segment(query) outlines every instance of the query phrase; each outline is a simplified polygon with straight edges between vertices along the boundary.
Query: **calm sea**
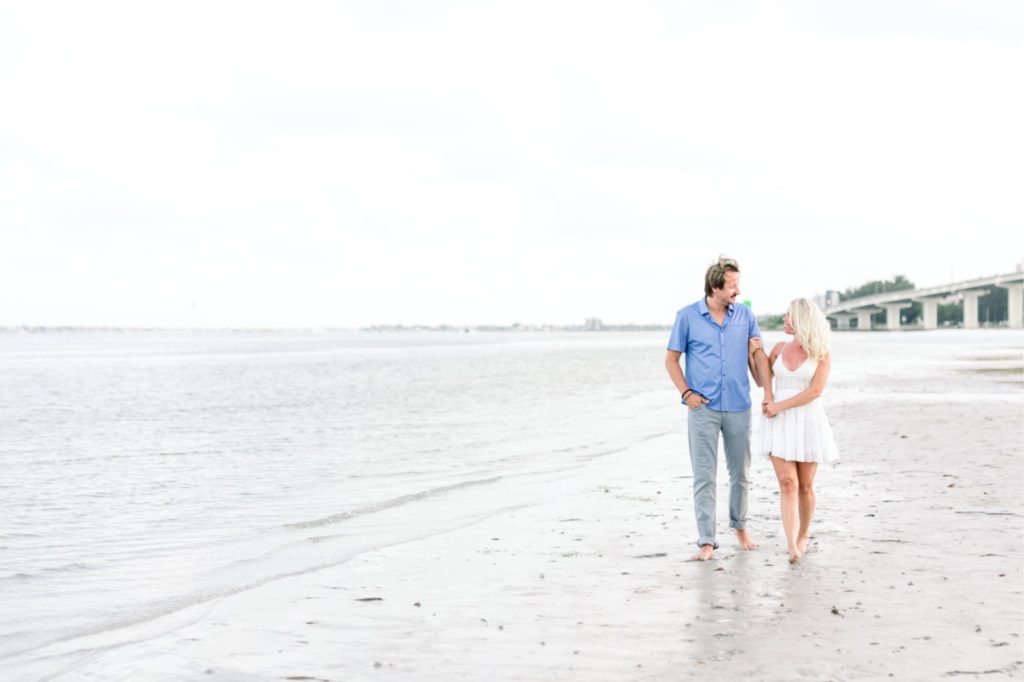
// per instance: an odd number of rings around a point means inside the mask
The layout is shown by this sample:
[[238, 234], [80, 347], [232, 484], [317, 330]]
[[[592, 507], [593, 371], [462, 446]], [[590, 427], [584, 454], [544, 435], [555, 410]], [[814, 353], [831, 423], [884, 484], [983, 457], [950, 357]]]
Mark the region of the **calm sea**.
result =
[[[672, 392], [662, 366], [666, 334], [332, 333], [0, 333], [0, 659], [40, 646], [147, 620], [281, 577], [342, 561], [367, 548], [424, 536], [493, 512], [493, 507], [536, 499], [536, 486], [594, 458], [672, 429]], [[431, 503], [468, 487], [489, 493], [452, 510]]]
[[[438, 533], [517, 505], [542, 502], [591, 459], [684, 427], [684, 414], [662, 366], [667, 333], [397, 333], [78, 333], [0, 334], [0, 669], [4, 659], [89, 634], [141, 623], [277, 579], [347, 561], [362, 551]], [[1002, 330], [835, 334], [833, 374], [825, 398], [840, 419], [842, 403], [902, 392], [900, 377], [989, 360], [1018, 367], [1024, 346], [1022, 332]], [[907, 393], [904, 399], [918, 402], [1019, 399], [1020, 384], [982, 384], [968, 373], [953, 387], [943, 373], [935, 377], [935, 391]], [[768, 345], [783, 337], [769, 332]]]

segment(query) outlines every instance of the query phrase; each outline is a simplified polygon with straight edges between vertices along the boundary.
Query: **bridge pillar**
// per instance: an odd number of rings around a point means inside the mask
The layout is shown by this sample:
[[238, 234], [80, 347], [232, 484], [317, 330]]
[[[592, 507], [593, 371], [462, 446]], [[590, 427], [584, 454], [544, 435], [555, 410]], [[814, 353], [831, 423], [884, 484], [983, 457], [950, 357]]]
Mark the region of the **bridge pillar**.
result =
[[835, 314], [830, 316], [836, 319], [837, 323], [837, 330], [850, 330], [850, 321], [854, 316], [850, 314]]
[[851, 312], [856, 315], [857, 323], [857, 329], [859, 330], [872, 331], [872, 316], [873, 314], [882, 312], [882, 308], [876, 307], [869, 307], [851, 311]]
[[925, 297], [917, 299], [922, 305], [923, 329], [935, 329], [938, 327], [937, 312], [937, 308], [940, 301], [946, 297], [941, 296], [939, 297]]
[[1008, 327], [1018, 329], [1024, 327], [1024, 299], [1024, 284], [1020, 283], [1012, 283], [995, 285], [1008, 290]]
[[960, 292], [963, 297], [963, 327], [972, 329], [979, 327], [979, 320], [978, 299], [990, 292], [987, 290], [969, 290]]
[[901, 321], [901, 311], [912, 307], [912, 303], [903, 302], [884, 304], [887, 315], [887, 321], [886, 328], [889, 330], [899, 330]]

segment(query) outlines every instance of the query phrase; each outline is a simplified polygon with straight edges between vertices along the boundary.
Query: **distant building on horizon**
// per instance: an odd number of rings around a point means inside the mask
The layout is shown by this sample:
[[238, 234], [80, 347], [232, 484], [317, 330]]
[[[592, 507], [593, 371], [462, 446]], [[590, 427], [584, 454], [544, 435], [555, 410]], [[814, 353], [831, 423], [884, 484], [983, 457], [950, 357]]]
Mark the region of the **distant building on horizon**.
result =
[[601, 318], [586, 318], [584, 326], [584, 330], [589, 331], [599, 331], [603, 329], [603, 324]]
[[822, 310], [824, 310], [840, 303], [840, 293], [836, 290], [828, 290], [822, 295], [817, 295], [813, 297], [814, 303]]

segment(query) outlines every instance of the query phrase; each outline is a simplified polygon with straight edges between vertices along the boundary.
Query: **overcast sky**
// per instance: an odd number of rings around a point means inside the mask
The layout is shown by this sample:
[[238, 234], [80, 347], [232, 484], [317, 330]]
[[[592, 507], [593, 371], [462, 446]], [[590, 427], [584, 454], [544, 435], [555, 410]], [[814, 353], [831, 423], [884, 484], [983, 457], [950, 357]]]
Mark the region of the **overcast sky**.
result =
[[356, 326], [378, 323], [576, 323], [592, 315], [610, 322], [671, 322], [677, 309], [701, 297], [704, 268], [721, 252], [740, 260], [743, 293], [757, 313], [782, 312], [789, 299], [903, 274], [921, 286], [1014, 271], [1024, 258], [1024, 64], [1022, 3], [985, 1], [727, 2], [434, 2], [133, 2], [0, 2], [0, 325], [251, 326]]

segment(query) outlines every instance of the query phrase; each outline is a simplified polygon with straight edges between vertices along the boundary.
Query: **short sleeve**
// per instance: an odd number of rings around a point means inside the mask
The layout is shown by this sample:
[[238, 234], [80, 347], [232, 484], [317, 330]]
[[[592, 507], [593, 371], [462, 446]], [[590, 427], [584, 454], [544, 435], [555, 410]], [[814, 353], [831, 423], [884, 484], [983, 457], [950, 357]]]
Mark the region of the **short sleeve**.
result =
[[756, 319], [752, 312], [748, 312], [749, 318], [749, 323], [748, 338], [761, 337], [761, 333], [758, 326]]
[[688, 334], [688, 321], [685, 309], [678, 311], [670, 336], [667, 348], [669, 350], [685, 353]]

